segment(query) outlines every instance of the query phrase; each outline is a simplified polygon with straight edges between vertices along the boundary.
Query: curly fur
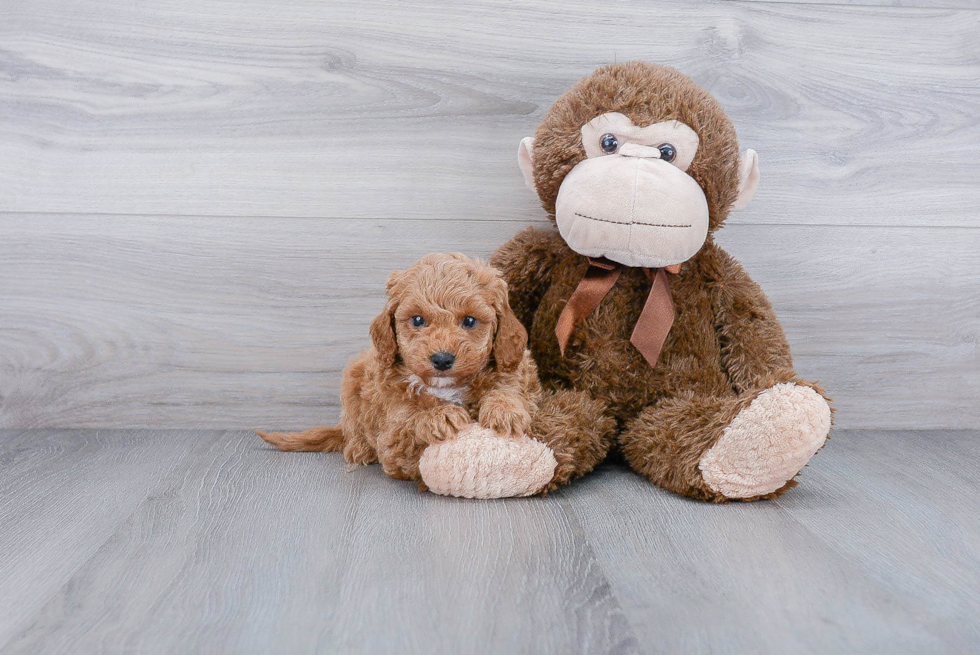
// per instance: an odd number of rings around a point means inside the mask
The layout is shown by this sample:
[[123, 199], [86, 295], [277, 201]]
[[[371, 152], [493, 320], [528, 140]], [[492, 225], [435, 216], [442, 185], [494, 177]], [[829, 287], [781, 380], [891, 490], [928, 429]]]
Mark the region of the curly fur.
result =
[[[501, 435], [518, 437], [529, 432], [541, 393], [535, 366], [526, 349], [527, 331], [509, 308], [507, 287], [497, 270], [459, 254], [430, 254], [405, 271], [393, 271], [387, 283], [388, 300], [382, 313], [371, 324], [372, 347], [356, 356], [345, 369], [341, 393], [342, 413], [338, 427], [320, 427], [298, 433], [257, 432], [269, 443], [283, 450], [343, 451], [346, 460], [357, 465], [380, 462], [387, 474], [398, 479], [420, 480], [418, 461], [425, 447], [451, 438], [475, 421]], [[429, 358], [438, 351], [454, 354], [456, 361], [449, 371], [437, 371]], [[477, 319], [476, 327], [468, 328], [461, 324], [466, 315]], [[413, 316], [422, 316], [427, 323], [422, 327], [412, 325]]]

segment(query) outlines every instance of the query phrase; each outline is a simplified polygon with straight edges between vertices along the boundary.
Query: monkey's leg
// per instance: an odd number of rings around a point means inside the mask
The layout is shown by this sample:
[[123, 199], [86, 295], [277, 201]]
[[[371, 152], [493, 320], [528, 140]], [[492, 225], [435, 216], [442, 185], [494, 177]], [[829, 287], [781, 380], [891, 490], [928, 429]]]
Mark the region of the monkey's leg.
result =
[[680, 494], [708, 501], [749, 500], [776, 496], [796, 485], [794, 478], [826, 440], [831, 424], [831, 410], [825, 398], [810, 386], [782, 382], [766, 389], [749, 391], [738, 396], [668, 399], [641, 412], [620, 436], [621, 449], [632, 468], [660, 486]]
[[555, 393], [546, 393], [533, 419], [530, 434], [516, 438], [501, 436], [477, 424], [460, 432], [456, 439], [429, 446], [422, 455], [419, 465], [422, 481], [429, 490], [442, 495], [476, 498], [495, 498], [531, 495], [553, 489], [592, 470], [606, 455], [614, 439], [616, 421], [605, 414], [605, 405], [583, 393], [562, 391]]
[[606, 413], [607, 407], [604, 402], [594, 399], [586, 392], [564, 391], [546, 392], [532, 421], [531, 437], [546, 444], [553, 452], [557, 463], [553, 478], [544, 490], [552, 490], [588, 473], [604, 460], [615, 440], [616, 430], [616, 420]]

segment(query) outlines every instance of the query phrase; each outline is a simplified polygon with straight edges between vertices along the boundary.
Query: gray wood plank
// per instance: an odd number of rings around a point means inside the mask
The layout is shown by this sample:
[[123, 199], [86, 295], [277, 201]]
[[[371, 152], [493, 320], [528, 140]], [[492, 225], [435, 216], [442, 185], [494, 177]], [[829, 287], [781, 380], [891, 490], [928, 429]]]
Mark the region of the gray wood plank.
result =
[[108, 432], [100, 431], [13, 432], [0, 430], [0, 605], [0, 648], [25, 626], [25, 622], [49, 600], [103, 544], [160, 481], [191, 455], [197, 442], [210, 440], [214, 436], [196, 431], [163, 434], [145, 431]]
[[412, 484], [390, 480], [375, 466], [347, 472], [339, 455], [278, 453], [249, 433], [227, 433], [160, 486], [7, 646], [9, 653], [82, 653], [136, 651], [145, 653], [394, 652], [459, 653], [500, 652], [638, 652], [637, 645], [591, 551], [556, 500], [529, 499], [499, 502], [459, 501], [419, 493]]
[[94, 417], [97, 426], [256, 427], [276, 421], [295, 424], [324, 419], [323, 407], [336, 406], [341, 369], [349, 357], [368, 345], [367, 325], [383, 305], [384, 283], [391, 269], [407, 266], [427, 251], [460, 251], [486, 255], [516, 232], [520, 223], [478, 222], [446, 227], [437, 234], [419, 229], [420, 221], [231, 219], [207, 218], [22, 216], [0, 221], [0, 297], [4, 308], [0, 324], [0, 426], [39, 427], [60, 423], [79, 427]]
[[980, 638], [980, 514], [977, 510], [977, 491], [980, 486], [980, 435], [975, 431], [890, 432], [878, 431], [838, 433], [805, 473], [806, 484], [776, 502], [815, 536], [848, 559], [896, 597], [913, 598], [928, 610], [918, 617], [946, 643], [958, 645], [950, 651], [972, 652]]
[[[620, 466], [608, 465], [561, 493], [567, 504], [574, 511], [641, 643], [650, 645], [649, 652], [676, 653], [923, 653], [962, 652], [968, 642], [948, 640], [944, 631], [936, 628], [944, 620], [912, 594], [894, 594], [858, 561], [848, 558], [801, 525], [776, 503], [708, 505], [670, 495]], [[863, 483], [842, 479], [838, 482], [857, 496]], [[869, 524], [879, 525], [870, 505], [855, 510], [864, 513]], [[801, 480], [804, 486], [817, 484], [808, 471]], [[890, 545], [882, 539], [870, 536], [881, 549]], [[937, 526], [937, 540], [943, 540], [943, 526]], [[840, 514], [837, 521], [850, 521], [852, 516]], [[821, 467], [821, 453], [810, 467]], [[908, 568], [921, 566], [916, 559]]]
[[[474, 502], [418, 493], [410, 483], [390, 480], [375, 466], [348, 471], [338, 455], [279, 453], [245, 432], [0, 432], [2, 526], [10, 525], [7, 501], [47, 511], [30, 513], [12, 553], [27, 552], [38, 571], [78, 556], [60, 585], [18, 622], [5, 612], [3, 627], [15, 633], [0, 640], [3, 653], [198, 652], [415, 652], [876, 653], [969, 653], [976, 642], [980, 560], [977, 548], [980, 432], [839, 431], [804, 472], [799, 486], [776, 501], [718, 506], [689, 501], [661, 491], [615, 462], [546, 498]], [[71, 547], [93, 522], [106, 521], [104, 500], [129, 494], [133, 505], [93, 552], [77, 553]], [[38, 597], [38, 584], [14, 584], [0, 577], [3, 600], [16, 609]], [[135, 457], [137, 443], [145, 444], [143, 472], [159, 467], [134, 494], [133, 475], [112, 462]], [[63, 517], [37, 498], [46, 495], [67, 503]], [[86, 467], [102, 469], [101, 484], [84, 484]], [[62, 532], [52, 533], [48, 524], [56, 519]]]
[[813, 4], [894, 8], [972, 9], [980, 8], [974, 0], [722, 0], [726, 2], [752, 2], [777, 3]]
[[[426, 221], [67, 216], [6, 216], [0, 226], [0, 424], [6, 427], [301, 427], [337, 419], [341, 370], [348, 357], [368, 344], [367, 325], [382, 305], [384, 281], [390, 269], [407, 265], [426, 252], [459, 250], [484, 256], [523, 227], [516, 223], [491, 221], [441, 222], [439, 231], [425, 230]], [[970, 427], [980, 422], [976, 399], [980, 385], [980, 297], [974, 271], [980, 230], [956, 228], [834, 228], [732, 225], [719, 232], [719, 240], [768, 292], [787, 330], [800, 372], [823, 382], [837, 402], [839, 427]]]
[[360, 543], [377, 544], [376, 555], [352, 558], [341, 590], [339, 647], [352, 652], [539, 653], [639, 652], [639, 647], [590, 545], [559, 503], [551, 499], [510, 499], [502, 502], [449, 499], [416, 492], [410, 484], [401, 484], [397, 490], [379, 474], [366, 481], [355, 533]]
[[304, 455], [290, 457], [266, 447], [253, 433], [223, 434], [182, 469], [157, 487], [113, 536], [7, 646], [10, 652], [88, 653], [93, 652], [313, 652], [327, 627], [343, 565], [351, 547], [350, 523], [356, 511], [362, 473], [346, 474], [340, 457]]
[[733, 220], [748, 223], [919, 225], [975, 226], [980, 207], [976, 153], [980, 144], [980, 11], [758, 3], [654, 2], [601, 6], [582, 0], [501, 4], [488, 0], [453, 3], [400, 4], [383, 1], [192, 3], [177, 0], [145, 6], [97, 0], [5, 4], [0, 38], [0, 211], [240, 215], [535, 219], [541, 213], [514, 166], [516, 145], [558, 95], [585, 72], [614, 60], [643, 59], [675, 65], [712, 90], [735, 120], [744, 144], [761, 152], [764, 182], [751, 208]]
[[803, 375], [824, 383], [838, 411], [834, 421], [841, 428], [900, 428], [909, 427], [970, 428], [980, 425], [980, 411], [975, 400], [980, 394], [980, 292], [975, 278], [980, 229], [837, 228], [830, 230], [802, 227], [779, 230], [772, 226], [729, 226], [718, 233], [718, 242], [741, 261], [771, 299], [792, 345], [795, 365]]

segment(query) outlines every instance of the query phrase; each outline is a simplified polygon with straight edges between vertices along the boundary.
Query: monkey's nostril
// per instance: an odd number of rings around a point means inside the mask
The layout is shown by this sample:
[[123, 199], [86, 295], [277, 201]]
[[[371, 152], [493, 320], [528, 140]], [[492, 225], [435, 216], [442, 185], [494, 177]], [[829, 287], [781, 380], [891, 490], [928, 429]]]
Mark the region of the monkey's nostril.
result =
[[433, 366], [436, 370], [443, 371], [449, 370], [453, 365], [455, 361], [455, 356], [447, 352], [440, 352], [433, 354], [430, 358]]

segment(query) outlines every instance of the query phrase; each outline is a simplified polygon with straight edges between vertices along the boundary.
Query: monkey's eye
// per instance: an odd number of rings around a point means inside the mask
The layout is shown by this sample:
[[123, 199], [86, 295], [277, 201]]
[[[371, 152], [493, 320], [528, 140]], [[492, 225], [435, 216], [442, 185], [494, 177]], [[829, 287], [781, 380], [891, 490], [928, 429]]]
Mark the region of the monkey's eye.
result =
[[674, 146], [670, 144], [664, 144], [658, 147], [661, 154], [661, 158], [668, 163], [673, 161], [676, 157], [676, 150]]
[[619, 142], [615, 135], [608, 133], [602, 136], [600, 142], [600, 147], [605, 153], [610, 154], [616, 153], [619, 147]]
[[411, 322], [414, 327], [422, 327], [426, 325], [425, 319], [421, 316], [416, 315], [411, 318]]
[[467, 329], [471, 329], [475, 327], [478, 323], [477, 319], [471, 316], [466, 316], [462, 321], [462, 326]]

